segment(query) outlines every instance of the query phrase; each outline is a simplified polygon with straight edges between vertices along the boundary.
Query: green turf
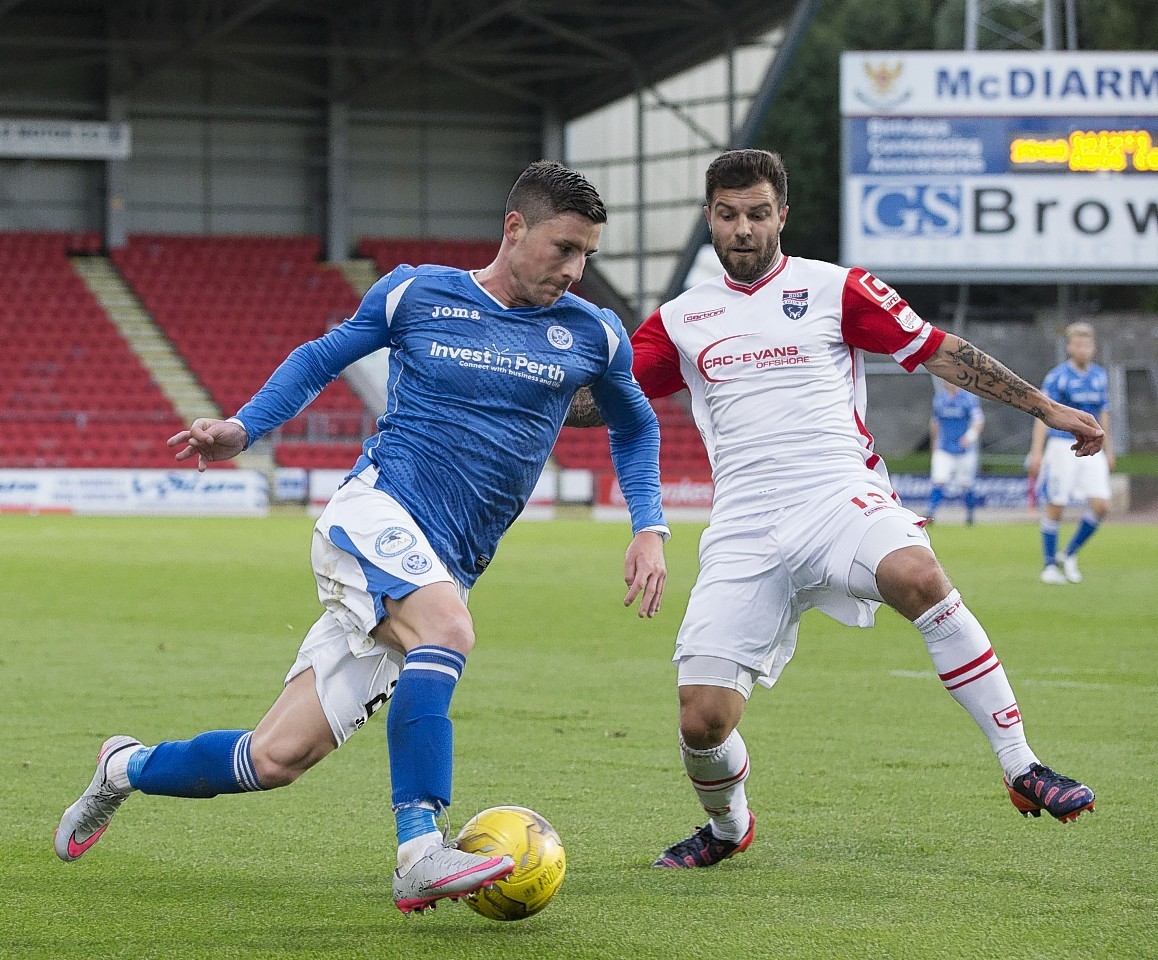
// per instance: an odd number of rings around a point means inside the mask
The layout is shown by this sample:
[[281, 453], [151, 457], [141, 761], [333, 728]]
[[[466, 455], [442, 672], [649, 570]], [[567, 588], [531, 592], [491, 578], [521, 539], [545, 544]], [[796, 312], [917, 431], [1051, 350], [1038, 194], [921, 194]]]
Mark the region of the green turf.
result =
[[694, 573], [697, 527], [678, 527], [669, 549], [671, 584], [661, 617], [644, 623], [621, 607], [623, 527], [590, 523], [520, 524], [471, 598], [480, 640], [456, 698], [456, 825], [482, 807], [512, 802], [536, 808], [559, 828], [568, 854], [568, 876], [557, 902], [528, 922], [501, 925], [452, 904], [408, 921], [389, 902], [393, 841], [381, 720], [286, 791], [201, 801], [133, 797], [85, 859], [67, 866], [53, 857], [50, 838], [60, 812], [87, 783], [100, 740], [123, 731], [151, 742], [220, 727], [251, 727], [271, 701], [317, 608], [308, 562], [309, 520], [286, 516], [258, 521], [0, 517], [0, 816], [0, 958], [176, 958], [299, 957], [518, 960], [525, 958], [1075, 958], [1152, 958], [1158, 950], [1154, 587], [1158, 545], [1153, 527], [1107, 525], [1083, 555], [1086, 583], [1057, 589], [1039, 585], [1037, 532], [1031, 525], [935, 529], [941, 559], [996, 643], [1018, 694], [1032, 742], [1045, 760], [1095, 786], [1099, 810], [1072, 825], [1022, 820], [1008, 804], [988, 745], [936, 681], [917, 633], [887, 610], [874, 631], [850, 630], [810, 613], [796, 658], [774, 691], [757, 690], [742, 728], [754, 762], [748, 788], [760, 825], [752, 851], [713, 870], [669, 874], [647, 866], [658, 850], [702, 821], [675, 751], [676, 708], [670, 648]]

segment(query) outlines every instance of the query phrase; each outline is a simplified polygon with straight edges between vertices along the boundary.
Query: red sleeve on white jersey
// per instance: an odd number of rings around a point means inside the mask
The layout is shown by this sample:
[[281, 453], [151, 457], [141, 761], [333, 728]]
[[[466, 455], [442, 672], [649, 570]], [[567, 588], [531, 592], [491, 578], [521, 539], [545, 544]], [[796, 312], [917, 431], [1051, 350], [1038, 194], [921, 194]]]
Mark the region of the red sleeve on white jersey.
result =
[[670, 395], [686, 387], [680, 369], [680, 357], [663, 324], [660, 311], [656, 310], [640, 326], [631, 337], [633, 352], [633, 373], [647, 397], [653, 399]]
[[944, 340], [944, 332], [923, 320], [891, 287], [860, 267], [849, 270], [842, 293], [841, 333], [844, 341], [853, 346], [877, 354], [891, 354], [909, 373], [930, 358]]

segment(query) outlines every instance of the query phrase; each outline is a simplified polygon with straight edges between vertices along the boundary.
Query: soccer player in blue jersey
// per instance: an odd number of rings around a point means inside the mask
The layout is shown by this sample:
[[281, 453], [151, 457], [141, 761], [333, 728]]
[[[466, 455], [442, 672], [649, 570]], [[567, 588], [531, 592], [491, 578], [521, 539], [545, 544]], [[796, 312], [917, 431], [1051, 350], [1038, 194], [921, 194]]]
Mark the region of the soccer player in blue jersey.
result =
[[[1092, 361], [1096, 350], [1094, 329], [1089, 323], [1072, 323], [1065, 329], [1067, 361], [1048, 372], [1041, 389], [1051, 399], [1084, 411], [1097, 418], [1105, 434], [1102, 451], [1093, 456], [1079, 459], [1067, 454], [1074, 437], [1035, 420], [1027, 465], [1030, 476], [1035, 478], [1044, 507], [1040, 524], [1044, 563], [1040, 578], [1043, 583], [1056, 585], [1081, 582], [1082, 576], [1077, 563], [1077, 554], [1098, 529], [1108, 512], [1110, 497], [1110, 473], [1114, 467], [1107, 374], [1104, 368]], [[1085, 502], [1087, 508], [1063, 553], [1057, 551], [1059, 527], [1066, 506]]]
[[609, 425], [612, 458], [628, 505], [634, 534], [625, 558], [626, 606], [639, 599], [641, 617], [658, 611], [666, 577], [662, 546], [668, 535], [660, 505], [658, 420], [631, 374], [632, 349], [618, 317], [567, 292], [597, 248], [606, 213], [598, 193], [581, 175], [557, 163], [539, 161], [522, 173], [508, 198], [500, 250], [491, 265], [473, 272], [435, 266], [399, 266], [373, 285], [354, 316], [321, 338], [295, 349], [250, 402], [229, 420], [200, 419], [170, 439], [179, 460], [198, 457], [198, 466], [231, 458], [302, 410], [344, 367], [381, 348], [391, 348], [386, 408], [355, 466], [315, 525], [311, 557], [324, 613], [307, 635], [278, 699], [253, 731], [221, 730], [149, 747], [126, 735], [104, 741], [91, 784], [60, 820], [54, 847], [61, 860], [76, 860], [99, 839], [118, 807], [133, 791], [191, 798], [269, 789], [289, 784], [340, 745], [390, 699], [386, 727], [399, 853], [392, 894], [402, 913], [425, 910], [442, 898], [461, 898], [511, 873], [511, 857], [468, 854], [445, 842], [436, 820], [451, 802], [452, 747], [451, 698], [475, 639], [466, 593], [493, 558], [501, 537], [524, 507], [553, 447], [576, 390], [587, 386]]
[[976, 485], [979, 462], [980, 437], [985, 422], [978, 397], [959, 388], [956, 384], [942, 380], [935, 390], [930, 425], [932, 488], [927, 510], [929, 519], [933, 520], [948, 488], [950, 495], [963, 491], [966, 510], [966, 523], [972, 526], [978, 500]]

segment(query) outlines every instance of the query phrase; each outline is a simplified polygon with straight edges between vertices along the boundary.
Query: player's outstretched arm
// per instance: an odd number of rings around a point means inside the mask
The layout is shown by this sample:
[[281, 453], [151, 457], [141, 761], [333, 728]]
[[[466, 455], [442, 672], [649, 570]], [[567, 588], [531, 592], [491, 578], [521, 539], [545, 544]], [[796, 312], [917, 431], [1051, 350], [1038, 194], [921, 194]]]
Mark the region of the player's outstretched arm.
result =
[[1004, 403], [1029, 414], [1049, 426], [1073, 434], [1076, 439], [1072, 447], [1078, 456], [1091, 456], [1101, 449], [1105, 434], [1097, 420], [1089, 414], [1053, 401], [1040, 390], [967, 341], [953, 334], [946, 334], [942, 343], [924, 365], [932, 373], [943, 378], [980, 397]]
[[658, 532], [642, 531], [636, 534], [628, 548], [625, 559], [625, 580], [629, 589], [624, 601], [624, 606], [630, 606], [638, 596], [640, 602], [638, 612], [640, 617], [653, 618], [660, 608], [667, 575], [663, 547], [664, 539]]
[[185, 446], [175, 454], [175, 460], [184, 461], [194, 456], [198, 457], [197, 467], [202, 473], [206, 470], [209, 462], [216, 462], [231, 459], [246, 449], [248, 438], [245, 428], [233, 421], [205, 418], [198, 418], [190, 426], [171, 437], [166, 444], [171, 447]]

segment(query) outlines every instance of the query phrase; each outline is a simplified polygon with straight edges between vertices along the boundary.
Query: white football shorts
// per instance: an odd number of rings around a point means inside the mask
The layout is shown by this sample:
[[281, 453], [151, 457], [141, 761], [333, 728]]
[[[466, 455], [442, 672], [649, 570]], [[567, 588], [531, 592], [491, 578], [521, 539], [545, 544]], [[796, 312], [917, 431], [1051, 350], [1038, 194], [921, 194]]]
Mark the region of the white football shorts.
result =
[[1090, 457], [1076, 457], [1071, 447], [1073, 440], [1062, 437], [1052, 437], [1047, 440], [1043, 455], [1040, 480], [1040, 498], [1053, 505], [1062, 506], [1076, 505], [1091, 499], [1110, 501], [1110, 474], [1108, 461], [1104, 453], [1100, 452]]
[[979, 464], [979, 453], [975, 444], [963, 452], [956, 454], [936, 448], [932, 453], [931, 462], [931, 483], [936, 486], [944, 486], [950, 495], [961, 493], [972, 488], [977, 477]]
[[440, 582], [453, 583], [465, 605], [470, 591], [446, 569], [411, 516], [396, 500], [373, 486], [374, 468], [370, 468], [341, 486], [315, 523], [311, 556], [319, 597], [326, 611], [308, 633], [285, 683], [313, 666], [318, 694], [337, 743], [341, 744], [390, 698], [404, 660], [403, 654], [370, 635], [386, 615], [385, 598], [400, 600], [422, 586]]
[[352, 653], [343, 628], [327, 610], [309, 631], [285, 680], [286, 684], [309, 668], [314, 670], [315, 688], [336, 743], [339, 747], [370, 718], [392, 695], [405, 660], [403, 653], [378, 640], [371, 649], [359, 656]]
[[871, 627], [881, 599], [874, 576], [880, 560], [895, 550], [914, 545], [931, 549], [919, 516], [896, 503], [887, 487], [870, 476], [839, 486], [825, 487], [800, 504], [712, 524], [700, 538], [700, 570], [676, 641], [675, 662], [694, 657], [725, 658], [753, 670], [759, 683], [771, 687], [794, 653], [801, 614], [814, 606], [839, 622], [852, 626]]

